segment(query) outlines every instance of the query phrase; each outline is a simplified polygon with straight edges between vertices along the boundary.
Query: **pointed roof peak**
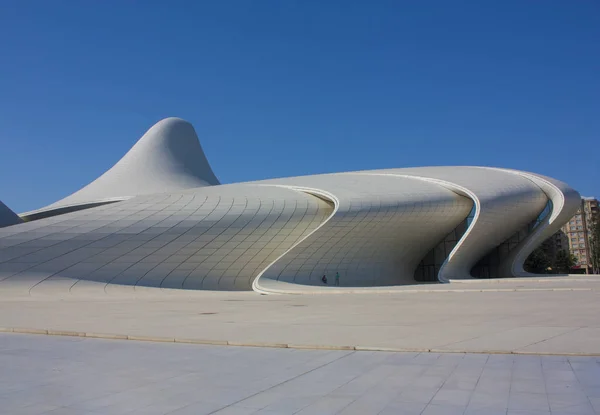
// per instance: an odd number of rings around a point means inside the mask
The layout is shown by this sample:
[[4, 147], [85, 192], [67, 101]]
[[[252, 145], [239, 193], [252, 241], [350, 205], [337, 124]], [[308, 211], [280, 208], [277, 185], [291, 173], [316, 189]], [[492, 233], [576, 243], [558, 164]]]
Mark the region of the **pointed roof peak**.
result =
[[211, 168], [201, 146], [194, 127], [188, 121], [175, 117], [168, 117], [154, 124], [116, 164], [95, 180], [75, 193], [51, 205], [52, 207], [90, 202], [107, 199], [173, 191], [220, 184]]

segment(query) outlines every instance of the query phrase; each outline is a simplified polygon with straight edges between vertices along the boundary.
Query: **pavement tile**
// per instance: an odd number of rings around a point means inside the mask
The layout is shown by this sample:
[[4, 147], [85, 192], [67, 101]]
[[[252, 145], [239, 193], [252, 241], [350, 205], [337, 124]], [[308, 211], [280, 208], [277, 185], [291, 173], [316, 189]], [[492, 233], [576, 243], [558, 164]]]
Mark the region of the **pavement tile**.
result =
[[511, 392], [509, 398], [509, 402], [508, 406], [509, 410], [524, 410], [545, 411], [549, 411], [548, 397], [544, 394], [523, 393], [519, 392]]
[[428, 405], [425, 403], [415, 403], [397, 402], [389, 405], [384, 408], [378, 415], [420, 415], [424, 409]]
[[[343, 414], [345, 409], [355, 400], [351, 397], [329, 396], [322, 398], [298, 412], [294, 412], [299, 415], [316, 414], [330, 415], [337, 414]], [[345, 414], [355, 413], [350, 411]], [[368, 413], [367, 411], [362, 413]]]
[[215, 415], [248, 415], [256, 413], [256, 410], [252, 408], [246, 408], [237, 406], [233, 405], [235, 406], [230, 406], [217, 411], [218, 412], [214, 412]]
[[484, 409], [473, 409], [467, 408], [463, 415], [506, 415], [507, 411], [506, 409], [494, 409], [490, 408]]
[[[544, 356], [511, 356], [455, 354], [420, 354], [396, 352], [345, 352], [158, 343], [82, 338], [44, 336], [28, 334], [0, 333], [0, 413], [15, 414], [141, 415], [230, 414], [338, 414], [477, 415], [514, 414], [591, 415], [600, 412], [600, 387], [596, 378], [598, 359], [586, 357]], [[517, 378], [506, 377], [506, 373], [520, 373]]]
[[440, 405], [428, 404], [421, 414], [422, 415], [463, 415], [466, 408], [463, 406]]
[[455, 389], [443, 387], [436, 394], [430, 403], [437, 405], [442, 405], [467, 406], [467, 405], [472, 394], [472, 392], [459, 389]]

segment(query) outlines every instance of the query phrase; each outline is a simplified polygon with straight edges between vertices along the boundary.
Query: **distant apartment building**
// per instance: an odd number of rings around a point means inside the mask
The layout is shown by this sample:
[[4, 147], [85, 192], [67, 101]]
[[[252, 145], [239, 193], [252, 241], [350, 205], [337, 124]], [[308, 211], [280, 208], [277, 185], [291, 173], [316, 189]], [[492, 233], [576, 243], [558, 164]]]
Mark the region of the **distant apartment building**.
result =
[[568, 241], [568, 246], [569, 250], [574, 256], [576, 260], [576, 265], [571, 269], [575, 273], [581, 273], [588, 274], [592, 273], [591, 252], [590, 240], [592, 224], [598, 219], [599, 210], [598, 206], [599, 202], [597, 199], [589, 197], [583, 197], [579, 208], [576, 213], [562, 229], [554, 235], [555, 240], [563, 237], [558, 236], [561, 232], [565, 234]]
[[563, 229], [558, 231], [541, 246], [545, 252], [548, 257], [552, 259], [552, 263], [556, 258], [558, 253], [561, 251], [569, 252], [570, 250], [569, 240], [567, 235]]

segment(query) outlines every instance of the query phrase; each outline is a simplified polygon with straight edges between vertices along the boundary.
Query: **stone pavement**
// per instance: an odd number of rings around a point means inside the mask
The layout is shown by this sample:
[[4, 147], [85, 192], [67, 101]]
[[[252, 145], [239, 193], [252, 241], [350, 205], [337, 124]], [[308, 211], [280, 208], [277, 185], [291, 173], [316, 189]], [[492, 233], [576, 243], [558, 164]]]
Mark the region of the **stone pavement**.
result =
[[597, 280], [556, 280], [540, 282], [533, 280], [491, 281], [423, 286], [387, 294], [315, 295], [261, 295], [251, 292], [213, 292], [148, 289], [111, 285], [101, 288], [95, 285], [86, 290], [59, 295], [51, 290], [20, 293], [0, 290], [0, 328], [18, 328], [156, 337], [238, 344], [267, 344], [280, 347], [335, 347], [424, 351], [531, 353], [600, 355], [600, 285]]
[[600, 361], [597, 357], [526, 356], [503, 354], [457, 354], [306, 350], [174, 344], [0, 333], [0, 413], [15, 415], [42, 415], [205, 414], [238, 415], [249, 414], [276, 415], [294, 414], [387, 415], [417, 414], [506, 415], [592, 415], [600, 413]]

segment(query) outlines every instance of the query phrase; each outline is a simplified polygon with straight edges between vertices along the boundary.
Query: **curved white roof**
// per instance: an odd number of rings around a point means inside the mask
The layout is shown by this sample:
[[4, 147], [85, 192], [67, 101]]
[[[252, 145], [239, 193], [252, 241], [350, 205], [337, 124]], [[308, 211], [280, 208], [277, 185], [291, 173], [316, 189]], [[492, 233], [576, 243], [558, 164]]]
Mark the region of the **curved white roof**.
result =
[[[219, 185], [208, 163], [192, 126], [179, 118], [168, 118], [153, 126], [117, 164], [85, 188], [31, 216], [33, 221], [0, 229], [0, 289], [36, 291], [55, 290], [68, 292], [91, 289], [106, 292], [147, 287], [222, 290], [254, 290], [265, 293], [331, 292], [336, 273], [340, 273], [340, 290], [416, 284], [416, 271], [429, 266], [426, 277], [444, 282], [472, 278], [471, 272], [484, 257], [499, 247], [507, 248], [495, 266], [504, 277], [524, 276], [523, 263], [532, 250], [561, 227], [577, 209], [580, 195], [563, 182], [531, 173], [497, 168], [464, 166], [391, 169], [308, 176]], [[509, 247], [507, 243], [526, 229], [527, 235]], [[541, 221], [537, 219], [552, 201], [552, 211]], [[329, 277], [327, 286], [321, 279], [325, 273]]]
[[187, 189], [220, 184], [210, 167], [193, 126], [183, 119], [171, 117], [161, 120], [149, 129], [137, 142], [114, 166], [88, 185], [67, 197], [49, 206], [53, 208], [60, 206], [94, 202], [102, 200]]

